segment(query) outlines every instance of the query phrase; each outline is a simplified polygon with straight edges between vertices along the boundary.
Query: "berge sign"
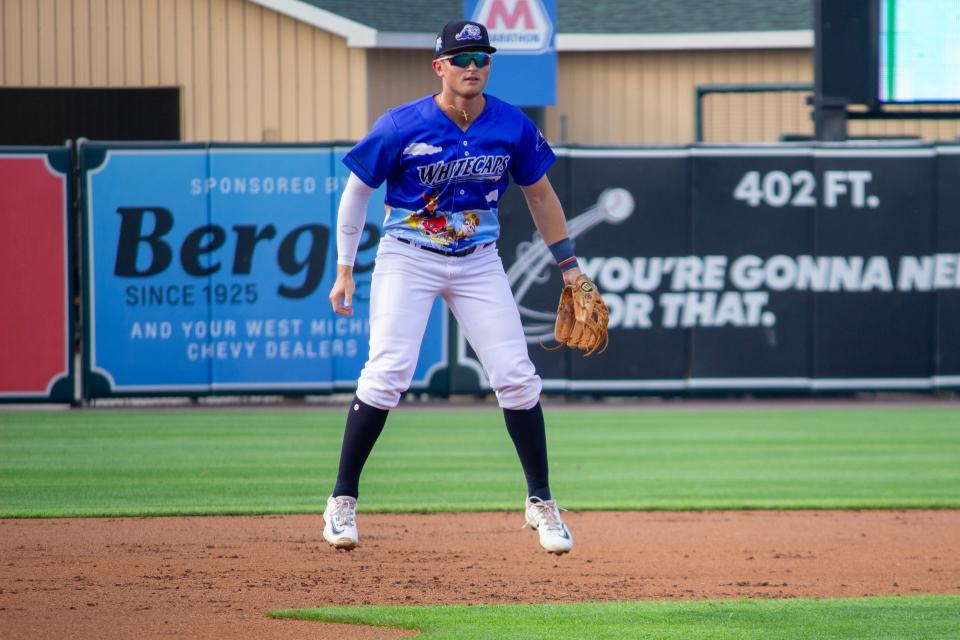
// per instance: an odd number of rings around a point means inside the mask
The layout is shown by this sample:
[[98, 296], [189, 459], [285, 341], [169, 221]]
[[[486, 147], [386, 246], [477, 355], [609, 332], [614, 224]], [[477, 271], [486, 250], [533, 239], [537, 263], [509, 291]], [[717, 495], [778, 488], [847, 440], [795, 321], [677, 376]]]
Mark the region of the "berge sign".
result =
[[[88, 396], [139, 393], [241, 391], [279, 389], [305, 392], [353, 388], [367, 354], [369, 337], [368, 304], [369, 282], [383, 214], [382, 193], [372, 198], [355, 270], [358, 287], [353, 318], [334, 316], [326, 296], [333, 283], [336, 257], [333, 232], [335, 207], [347, 173], [340, 160], [345, 150], [328, 147], [228, 147], [185, 145], [169, 148], [118, 147], [89, 143], [80, 147], [84, 180], [88, 346], [85, 359]], [[433, 308], [414, 384], [424, 388], [445, 354], [445, 313], [440, 303]]]

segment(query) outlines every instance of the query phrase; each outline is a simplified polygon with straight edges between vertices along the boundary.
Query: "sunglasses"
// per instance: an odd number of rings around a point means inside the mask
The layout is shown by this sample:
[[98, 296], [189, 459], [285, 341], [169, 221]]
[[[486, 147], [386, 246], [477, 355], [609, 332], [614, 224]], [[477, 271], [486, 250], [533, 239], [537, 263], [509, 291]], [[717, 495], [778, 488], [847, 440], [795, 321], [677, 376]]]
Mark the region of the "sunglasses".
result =
[[439, 58], [439, 60], [449, 60], [451, 64], [460, 68], [468, 68], [472, 61], [478, 68], [482, 68], [488, 65], [492, 58], [491, 54], [484, 52], [466, 52]]

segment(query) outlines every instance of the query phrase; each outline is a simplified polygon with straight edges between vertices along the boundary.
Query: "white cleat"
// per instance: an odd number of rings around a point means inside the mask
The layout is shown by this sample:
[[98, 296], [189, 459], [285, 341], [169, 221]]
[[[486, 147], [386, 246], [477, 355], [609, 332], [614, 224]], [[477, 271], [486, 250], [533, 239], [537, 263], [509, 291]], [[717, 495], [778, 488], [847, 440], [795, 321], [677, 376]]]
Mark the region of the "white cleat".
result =
[[560, 516], [560, 510], [553, 499], [545, 501], [535, 497], [528, 497], [526, 501], [525, 517], [526, 523], [538, 531], [541, 546], [549, 552], [559, 555], [569, 552], [573, 545], [572, 536]]
[[356, 523], [356, 499], [349, 496], [330, 496], [323, 516], [325, 523], [323, 534], [324, 539], [335, 548], [339, 549], [350, 550], [357, 546], [359, 539]]

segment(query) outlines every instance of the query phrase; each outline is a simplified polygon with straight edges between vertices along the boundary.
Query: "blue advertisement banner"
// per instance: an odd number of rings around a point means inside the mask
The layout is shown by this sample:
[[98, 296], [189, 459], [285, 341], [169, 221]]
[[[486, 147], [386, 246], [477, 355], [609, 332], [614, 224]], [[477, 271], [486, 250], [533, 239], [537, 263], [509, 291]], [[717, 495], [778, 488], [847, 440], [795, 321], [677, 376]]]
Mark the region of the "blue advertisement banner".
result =
[[[382, 192], [373, 196], [357, 262], [358, 295], [353, 318], [334, 315], [327, 298], [335, 276], [335, 209], [347, 173], [339, 161], [345, 149], [307, 147], [180, 146], [173, 148], [104, 147], [91, 142], [81, 148], [84, 166], [88, 300], [88, 397], [113, 394], [241, 392], [268, 390], [303, 393], [353, 389], [368, 353], [369, 327], [366, 295], [383, 217]], [[439, 301], [433, 310], [413, 386], [427, 387], [431, 373], [444, 365], [445, 311]]]
[[497, 47], [487, 92], [517, 106], [530, 107], [552, 106], [556, 104], [557, 53], [555, 44], [557, 19], [556, 0], [464, 0], [464, 12], [465, 18], [482, 23], [487, 27], [492, 46]]

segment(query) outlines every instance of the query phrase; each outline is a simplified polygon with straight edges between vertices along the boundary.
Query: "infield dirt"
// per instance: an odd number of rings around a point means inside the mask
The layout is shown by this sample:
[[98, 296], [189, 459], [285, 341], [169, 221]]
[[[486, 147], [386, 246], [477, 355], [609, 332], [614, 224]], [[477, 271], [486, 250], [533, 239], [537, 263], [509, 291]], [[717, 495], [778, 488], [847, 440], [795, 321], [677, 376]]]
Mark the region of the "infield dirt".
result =
[[181, 638], [204, 639], [385, 638], [411, 635], [398, 631], [265, 618], [270, 609], [356, 604], [518, 603], [656, 599], [847, 597], [871, 595], [960, 594], [960, 510], [902, 511], [584, 512], [565, 515], [577, 542], [572, 554], [559, 558], [540, 551], [533, 531], [521, 529], [522, 513], [405, 515], [360, 515], [361, 547], [352, 552], [336, 552], [322, 541], [320, 516], [125, 518], [0, 521], [0, 629], [4, 638]]

